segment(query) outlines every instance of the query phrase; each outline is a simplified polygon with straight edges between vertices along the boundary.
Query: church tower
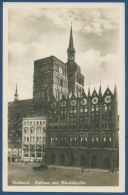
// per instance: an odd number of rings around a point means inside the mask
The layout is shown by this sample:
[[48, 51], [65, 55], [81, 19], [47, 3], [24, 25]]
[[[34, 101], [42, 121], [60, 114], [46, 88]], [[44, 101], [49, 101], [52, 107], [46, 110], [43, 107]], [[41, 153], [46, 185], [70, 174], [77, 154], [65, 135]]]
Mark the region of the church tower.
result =
[[17, 82], [16, 84], [16, 88], [14, 96], [14, 101], [17, 101], [18, 99], [18, 95], [17, 86]]
[[68, 81], [68, 87], [69, 93], [73, 92], [76, 96], [81, 96], [84, 89], [84, 77], [81, 73], [81, 69], [79, 65], [75, 62], [75, 52], [76, 52], [74, 47], [73, 38], [72, 26], [71, 26], [69, 42], [69, 46], [67, 50], [67, 59], [68, 57], [67, 65]]

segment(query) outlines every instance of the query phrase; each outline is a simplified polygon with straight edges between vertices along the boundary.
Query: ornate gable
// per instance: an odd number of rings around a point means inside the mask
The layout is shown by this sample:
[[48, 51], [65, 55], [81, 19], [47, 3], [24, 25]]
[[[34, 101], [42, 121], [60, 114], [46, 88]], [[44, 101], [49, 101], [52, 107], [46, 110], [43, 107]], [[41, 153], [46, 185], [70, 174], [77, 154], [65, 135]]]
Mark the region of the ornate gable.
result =
[[113, 98], [113, 95], [109, 88], [107, 87], [106, 91], [104, 92], [103, 97], [107, 96], [108, 95], [112, 96]]

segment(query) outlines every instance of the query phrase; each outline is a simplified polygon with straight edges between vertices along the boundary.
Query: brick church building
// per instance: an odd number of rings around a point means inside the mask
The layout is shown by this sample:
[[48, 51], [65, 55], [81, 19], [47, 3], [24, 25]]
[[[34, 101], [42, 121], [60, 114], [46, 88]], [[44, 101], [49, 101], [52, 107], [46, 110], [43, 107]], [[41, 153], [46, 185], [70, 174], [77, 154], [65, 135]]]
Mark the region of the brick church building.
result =
[[[118, 103], [116, 86], [115, 84], [114, 95], [110, 90], [108, 86], [103, 95], [101, 87], [100, 85], [98, 94], [95, 89], [91, 95], [89, 85], [88, 94], [85, 94], [84, 89], [84, 77], [81, 73], [81, 68], [75, 61], [75, 50], [73, 40], [72, 27], [71, 27], [69, 43], [69, 46], [67, 50], [68, 59], [66, 64], [54, 56], [52, 56], [34, 61], [33, 90], [33, 98], [29, 100], [18, 100], [18, 93], [16, 88], [15, 98], [15, 102], [9, 102], [9, 132], [14, 129], [16, 131], [22, 132], [23, 130], [21, 126], [18, 130], [18, 120], [21, 122], [24, 117], [46, 117], [46, 135], [45, 158], [46, 164], [51, 164], [71, 166], [82, 166], [92, 168], [118, 168], [119, 164], [119, 156], [118, 133], [119, 129], [118, 124], [119, 120], [118, 111]], [[15, 121], [15, 117], [20, 117], [16, 119], [17, 123], [15, 128], [12, 121]], [[14, 140], [13, 134], [12, 136], [13, 140]]]

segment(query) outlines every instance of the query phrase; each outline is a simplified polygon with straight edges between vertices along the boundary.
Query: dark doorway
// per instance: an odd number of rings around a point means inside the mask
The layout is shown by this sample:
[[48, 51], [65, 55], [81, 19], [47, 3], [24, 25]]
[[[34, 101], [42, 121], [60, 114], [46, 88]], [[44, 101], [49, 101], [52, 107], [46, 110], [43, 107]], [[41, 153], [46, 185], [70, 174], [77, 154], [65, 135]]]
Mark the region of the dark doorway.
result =
[[97, 157], [96, 156], [92, 156], [91, 161], [91, 168], [97, 168]]
[[64, 154], [61, 154], [60, 157], [60, 165], [65, 165], [65, 158]]
[[81, 155], [79, 159], [79, 162], [80, 166], [85, 167], [86, 165], [86, 157], [83, 155]]
[[69, 157], [69, 166], [74, 166], [75, 164], [75, 158], [73, 154], [72, 153]]
[[103, 161], [103, 168], [105, 169], [109, 169], [110, 167], [110, 161], [108, 157], [105, 157]]
[[56, 157], [54, 153], [53, 152], [50, 156], [50, 164], [55, 164], [56, 162]]
[[16, 161], [15, 160], [14, 156], [13, 158], [12, 156], [12, 162]]

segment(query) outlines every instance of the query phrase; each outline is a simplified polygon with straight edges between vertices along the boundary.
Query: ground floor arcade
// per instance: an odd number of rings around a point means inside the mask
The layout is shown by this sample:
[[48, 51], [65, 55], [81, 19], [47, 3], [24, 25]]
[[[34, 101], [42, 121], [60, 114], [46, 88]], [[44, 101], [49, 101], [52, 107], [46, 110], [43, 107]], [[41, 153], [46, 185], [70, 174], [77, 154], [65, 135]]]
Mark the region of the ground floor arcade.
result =
[[107, 169], [114, 168], [118, 168], [119, 166], [119, 162], [118, 164], [119, 158], [118, 152], [117, 150], [113, 150], [89, 149], [77, 149], [69, 148], [71, 149], [65, 148], [47, 148], [46, 151], [46, 160], [47, 164], [57, 165], [70, 166], [81, 166], [91, 168], [103, 168]]

